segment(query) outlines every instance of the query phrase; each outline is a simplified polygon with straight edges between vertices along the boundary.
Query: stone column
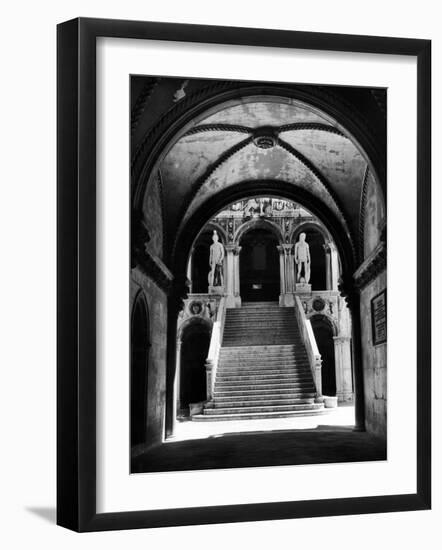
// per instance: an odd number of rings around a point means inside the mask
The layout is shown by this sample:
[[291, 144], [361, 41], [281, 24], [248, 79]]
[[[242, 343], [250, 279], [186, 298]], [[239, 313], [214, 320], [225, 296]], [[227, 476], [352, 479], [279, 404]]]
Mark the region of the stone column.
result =
[[339, 402], [348, 402], [353, 400], [352, 368], [351, 349], [351, 338], [348, 336], [337, 336], [333, 338], [334, 342], [335, 360], [336, 384], [337, 397]]
[[234, 290], [235, 304], [236, 308], [241, 306], [240, 285], [240, 254], [242, 247], [237, 245], [234, 249], [234, 258], [233, 256], [234, 264], [234, 286], [233, 284]]
[[194, 250], [192, 247], [189, 257], [187, 265], [187, 269], [186, 276], [190, 283], [189, 286], [189, 293], [192, 293], [192, 276], [193, 256]]
[[330, 289], [335, 291], [338, 290], [339, 272], [339, 264], [338, 253], [335, 244], [332, 242], [328, 243], [330, 251], [330, 258], [331, 280], [331, 287]]
[[180, 390], [181, 368], [181, 349], [182, 341], [179, 337], [176, 344], [176, 369], [174, 383], [174, 398], [175, 408], [174, 415], [176, 418], [177, 411], [180, 411]]
[[226, 289], [226, 307], [231, 308], [235, 307], [235, 293], [234, 289], [235, 283], [235, 253], [236, 245], [232, 244], [228, 244], [225, 246], [226, 254], [226, 271], [225, 276], [224, 285]]
[[283, 246], [279, 245], [277, 248], [279, 253], [280, 273], [280, 305], [283, 305], [284, 298], [285, 292], [285, 268], [284, 251]]
[[295, 278], [294, 267], [293, 244], [284, 244], [283, 247], [284, 247], [285, 269], [286, 276], [285, 277], [286, 282], [286, 286], [285, 293], [293, 293], [294, 291]]
[[284, 244], [277, 247], [279, 252], [280, 266], [280, 280], [281, 282], [280, 305], [285, 306], [294, 306], [294, 298], [293, 294], [294, 290], [295, 278], [293, 252], [293, 244]]
[[331, 258], [331, 254], [330, 243], [325, 243], [323, 246], [325, 254], [325, 258], [326, 278], [326, 290], [332, 290], [332, 275]]

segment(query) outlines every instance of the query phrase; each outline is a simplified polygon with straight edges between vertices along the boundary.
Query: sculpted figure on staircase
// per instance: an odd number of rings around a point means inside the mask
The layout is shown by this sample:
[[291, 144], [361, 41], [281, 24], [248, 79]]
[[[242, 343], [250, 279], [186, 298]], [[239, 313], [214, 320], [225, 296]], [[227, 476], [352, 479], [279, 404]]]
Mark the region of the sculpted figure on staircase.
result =
[[[304, 282], [308, 284], [310, 279], [310, 265], [311, 261], [309, 247], [308, 243], [305, 241], [306, 235], [304, 232], [299, 235], [299, 239], [295, 246], [294, 258], [297, 266], [297, 282]], [[304, 281], [301, 280], [301, 275], [302, 267], [304, 270]]]
[[208, 277], [209, 287], [219, 286], [223, 286], [223, 262], [225, 253], [223, 245], [219, 242], [219, 238], [215, 229], [212, 237], [213, 243], [210, 247], [209, 265], [211, 269]]

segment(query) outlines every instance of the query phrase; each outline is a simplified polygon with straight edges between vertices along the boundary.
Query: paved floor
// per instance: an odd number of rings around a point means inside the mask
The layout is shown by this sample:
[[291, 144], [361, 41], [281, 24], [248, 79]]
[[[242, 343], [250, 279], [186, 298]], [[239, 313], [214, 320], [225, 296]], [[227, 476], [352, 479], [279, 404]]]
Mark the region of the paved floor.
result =
[[147, 448], [132, 460], [132, 473], [222, 468], [255, 467], [283, 465], [312, 464], [340, 462], [349, 462], [386, 459], [386, 447], [385, 442], [365, 432], [356, 432], [347, 421], [353, 418], [353, 407], [343, 407], [336, 410], [334, 414], [292, 419], [282, 419], [278, 421], [279, 428], [271, 427], [269, 423], [274, 421], [253, 421], [254, 425], [249, 421], [237, 421], [235, 426], [220, 426], [227, 422], [213, 422], [203, 423], [183, 422], [178, 426], [176, 437], [156, 446]]
[[175, 433], [173, 439], [176, 440], [198, 439], [234, 433], [239, 433], [284, 430], [321, 430], [328, 431], [332, 430], [336, 427], [353, 427], [355, 417], [354, 406], [341, 406], [337, 408], [324, 409], [324, 413], [320, 415], [304, 416], [285, 418], [246, 420], [193, 422], [187, 419], [177, 422]]

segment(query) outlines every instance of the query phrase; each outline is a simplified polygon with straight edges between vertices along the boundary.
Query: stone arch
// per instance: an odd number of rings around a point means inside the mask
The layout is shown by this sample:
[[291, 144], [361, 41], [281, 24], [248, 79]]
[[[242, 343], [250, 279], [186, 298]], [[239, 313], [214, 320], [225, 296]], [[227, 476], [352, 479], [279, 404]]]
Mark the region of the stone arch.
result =
[[268, 220], [260, 218], [252, 218], [252, 219], [239, 226], [234, 236], [234, 244], [239, 245], [242, 237], [250, 230], [259, 228], [263, 229], [267, 229], [272, 232], [278, 240], [279, 244], [283, 244], [284, 241], [282, 232], [279, 226], [272, 222]]
[[[248, 180], [223, 190], [212, 196], [190, 217], [182, 231], [177, 236], [177, 245], [174, 255], [171, 259], [175, 281], [169, 300], [168, 317], [169, 329], [173, 335], [176, 330], [176, 318], [181, 298], [186, 295], [185, 276], [187, 258], [195, 237], [205, 224], [227, 205], [253, 195], [257, 195], [281, 198], [293, 201], [306, 208], [322, 222], [329, 232], [340, 256], [342, 274], [341, 279], [341, 291], [346, 293], [348, 306], [352, 316], [353, 343], [356, 423], [358, 429], [364, 429], [364, 396], [360, 323], [360, 303], [355, 297], [353, 277], [357, 260], [354, 253], [354, 248], [349, 235], [343, 232], [340, 221], [324, 203], [307, 191], [285, 181], [263, 180]], [[166, 412], [166, 431], [171, 434], [173, 430], [174, 409], [173, 393], [167, 395]], [[171, 354], [168, 361], [167, 370], [168, 387], [172, 387], [175, 374], [175, 357]]]
[[[202, 228], [200, 233], [207, 230], [216, 230], [220, 238], [220, 242], [224, 245], [226, 245], [228, 241], [227, 234], [223, 227], [220, 225], [212, 221], [210, 221]], [[195, 242], [198, 239], [199, 235], [195, 238]]]
[[177, 340], [181, 341], [183, 332], [190, 326], [195, 325], [199, 325], [204, 326], [207, 330], [211, 330], [213, 324], [211, 320], [207, 318], [203, 317], [199, 315], [195, 315], [185, 320], [183, 323], [181, 323], [177, 331]]
[[145, 135], [133, 156], [132, 169], [135, 183], [132, 194], [134, 208], [138, 210], [142, 201], [149, 176], [157, 167], [173, 145], [198, 122], [210, 115], [229, 106], [242, 102], [261, 99], [267, 101], [276, 100], [280, 102], [294, 101], [318, 112], [323, 116], [334, 123], [342, 134], [352, 141], [361, 154], [366, 160], [385, 195], [385, 160], [380, 152], [377, 141], [366, 121], [355, 114], [354, 108], [327, 91], [316, 89], [310, 86], [298, 86], [294, 88], [286, 85], [265, 83], [245, 83], [219, 82], [181, 101]]
[[184, 322], [179, 329], [178, 334], [179, 371], [179, 394], [178, 396], [179, 408], [184, 415], [189, 415], [189, 405], [193, 403], [205, 401], [207, 394], [205, 364], [210, 344], [210, 339], [212, 326], [212, 322], [199, 316], [194, 316]]
[[321, 312], [313, 312], [307, 315], [307, 319], [313, 320], [317, 319], [329, 324], [327, 325], [329, 325], [332, 332], [335, 337], [339, 335], [339, 330], [338, 325], [336, 321], [332, 316], [327, 313]]
[[314, 314], [309, 317], [318, 348], [322, 359], [322, 367], [321, 371], [322, 379], [322, 391], [324, 395], [335, 396], [337, 392], [336, 359], [335, 355], [334, 338], [336, 335], [336, 327], [327, 314]]
[[146, 439], [147, 428], [148, 386], [148, 380], [151, 340], [150, 314], [148, 304], [144, 292], [141, 288], [137, 293], [133, 301], [131, 315], [131, 352], [130, 375], [130, 429], [131, 447], [144, 443]]
[[294, 244], [296, 242], [297, 238], [301, 232], [304, 232], [309, 229], [314, 229], [321, 233], [323, 237], [325, 242], [333, 241], [329, 232], [323, 224], [314, 220], [307, 220], [309, 221], [301, 222], [299, 225], [295, 226], [290, 236], [290, 240], [289, 242]]

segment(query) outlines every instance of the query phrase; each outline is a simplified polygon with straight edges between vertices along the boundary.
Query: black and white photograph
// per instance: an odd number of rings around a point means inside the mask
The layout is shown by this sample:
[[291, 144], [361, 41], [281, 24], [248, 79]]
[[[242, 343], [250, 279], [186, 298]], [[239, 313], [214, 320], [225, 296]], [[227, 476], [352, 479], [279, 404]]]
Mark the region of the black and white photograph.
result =
[[131, 473], [261, 467], [387, 460], [388, 423], [387, 346], [387, 88], [379, 88], [269, 82], [213, 80], [144, 75], [130, 75], [131, 246], [130, 251], [130, 435]]

